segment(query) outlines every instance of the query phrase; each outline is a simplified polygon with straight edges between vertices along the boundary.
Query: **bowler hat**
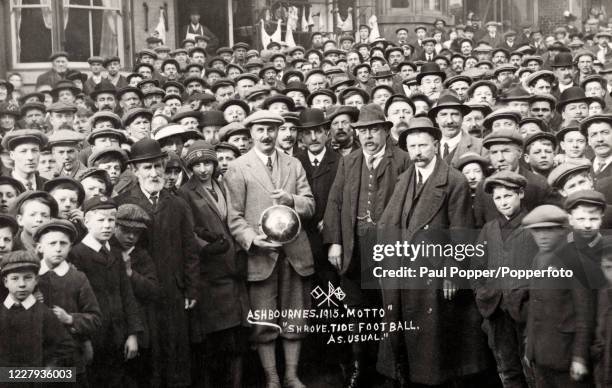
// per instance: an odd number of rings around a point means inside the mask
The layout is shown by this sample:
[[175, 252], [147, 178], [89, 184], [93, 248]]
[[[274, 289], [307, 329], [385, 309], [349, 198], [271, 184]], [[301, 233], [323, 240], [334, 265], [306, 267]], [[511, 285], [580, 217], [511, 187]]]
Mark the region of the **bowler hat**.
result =
[[299, 115], [299, 122], [298, 129], [307, 129], [325, 126], [327, 127], [329, 125], [330, 121], [325, 118], [325, 113], [323, 110], [315, 108], [308, 108], [301, 111]]
[[380, 106], [376, 104], [371, 103], [363, 106], [360, 111], [358, 121], [352, 124], [352, 127], [355, 128], [367, 127], [377, 125], [383, 125], [386, 129], [390, 129], [393, 125], [391, 122], [386, 120], [384, 113]]
[[558, 112], [561, 112], [565, 106], [570, 103], [580, 102], [584, 102], [588, 104], [592, 102], [592, 98], [585, 96], [584, 89], [574, 86], [564, 90], [561, 94], [558, 102], [556, 108]]
[[130, 158], [127, 163], [132, 163], [143, 162], [167, 157], [167, 153], [162, 151], [159, 143], [155, 140], [148, 138], [144, 138], [134, 143], [131, 148]]
[[117, 91], [116, 88], [110, 81], [106, 80], [103, 80], [95, 86], [93, 90], [89, 95], [92, 100], [96, 100], [97, 96], [105, 93], [115, 95]]
[[221, 127], [227, 124], [227, 122], [224, 117], [223, 112], [218, 110], [212, 110], [208, 111], [202, 112], [201, 127], [212, 126], [217, 126]]
[[440, 110], [445, 109], [455, 109], [459, 111], [464, 116], [471, 112], [471, 108], [463, 103], [455, 96], [451, 94], [445, 94], [439, 98], [436, 104], [429, 110], [428, 115], [431, 120], [434, 121], [437, 114]]
[[437, 63], [433, 62], [427, 62], [421, 66], [420, 72], [416, 76], [417, 83], [420, 84], [423, 77], [430, 75], [435, 75], [440, 76], [443, 82], [446, 78], [446, 72], [442, 71]]

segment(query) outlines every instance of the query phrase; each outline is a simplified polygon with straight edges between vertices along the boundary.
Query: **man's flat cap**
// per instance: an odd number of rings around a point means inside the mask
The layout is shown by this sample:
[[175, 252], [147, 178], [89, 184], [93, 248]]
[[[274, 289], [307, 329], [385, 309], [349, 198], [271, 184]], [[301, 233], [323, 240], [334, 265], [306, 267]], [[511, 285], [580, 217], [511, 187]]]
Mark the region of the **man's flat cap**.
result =
[[561, 189], [565, 182], [571, 175], [582, 172], [586, 172], [590, 171], [592, 167], [592, 163], [588, 159], [584, 158], [580, 160], [573, 160], [562, 163], [555, 167], [549, 174], [547, 179], [548, 183], [551, 187]]
[[489, 149], [492, 145], [497, 144], [503, 144], [512, 143], [517, 145], [521, 147], [523, 146], [523, 139], [518, 130], [505, 128], [494, 131], [486, 136], [483, 140], [483, 147]]

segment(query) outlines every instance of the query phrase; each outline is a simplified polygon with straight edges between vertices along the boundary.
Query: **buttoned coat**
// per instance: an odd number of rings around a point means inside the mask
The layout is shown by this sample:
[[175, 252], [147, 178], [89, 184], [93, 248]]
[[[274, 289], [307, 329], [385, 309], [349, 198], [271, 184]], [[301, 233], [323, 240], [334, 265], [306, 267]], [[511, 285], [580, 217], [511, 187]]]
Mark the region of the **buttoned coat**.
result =
[[199, 261], [193, 229], [193, 219], [190, 209], [183, 199], [171, 194], [165, 188], [161, 192], [155, 209], [137, 183], [130, 189], [117, 196], [115, 200], [119, 205], [128, 203], [137, 205], [144, 209], [152, 219], [151, 225], [141, 238], [146, 238], [146, 248], [154, 262], [160, 287], [160, 299], [156, 306], [158, 315], [159, 339], [165, 378], [165, 383], [170, 386], [190, 385], [190, 356], [188, 318], [184, 303], [185, 298], [195, 299], [199, 298]]
[[[443, 278], [427, 278], [388, 278], [382, 280], [383, 306], [393, 305], [393, 309], [387, 310], [384, 318], [385, 322], [412, 321], [418, 330], [392, 334], [380, 344], [377, 369], [385, 375], [395, 379], [398, 375], [398, 362], [394, 348], [402, 343], [407, 351], [408, 377], [414, 383], [433, 385], [441, 384], [453, 378], [481, 372], [490, 366], [486, 338], [480, 327], [482, 320], [477, 310], [472, 292], [459, 282], [460, 289], [451, 301], [445, 300], [441, 289]], [[462, 244], [471, 243], [473, 223], [469, 186], [463, 174], [449, 167], [443, 160], [437, 159], [434, 169], [422, 188], [417, 201], [415, 183], [416, 168], [412, 166], [400, 176], [392, 196], [378, 224], [378, 242], [384, 244], [406, 241], [415, 244]], [[439, 269], [453, 266], [464, 267], [464, 263], [453, 258], [422, 255], [416, 258], [413, 265]], [[386, 257], [382, 263], [393, 263], [394, 257]]]
[[[363, 152], [355, 151], [341, 159], [328, 199], [324, 217], [323, 244], [342, 244], [343, 259], [340, 274], [344, 274], [347, 270], [352, 259], [355, 239], [355, 228], [357, 220], [359, 189], [361, 183], [362, 165], [365, 161]], [[377, 187], [379, 187], [379, 201], [386, 205], [390, 198], [398, 178], [411, 164], [407, 153], [387, 143], [386, 150], [377, 168]]]
[[[226, 252], [217, 254], [210, 254], [200, 260], [200, 294], [198, 311], [199, 315], [200, 327], [205, 334], [245, 324], [249, 306], [246, 285], [246, 263], [243, 255], [238, 255], [238, 249], [228, 228], [226, 218], [219, 212], [218, 208], [210, 194], [205, 190], [194, 174], [188, 182], [179, 189], [178, 195], [186, 201], [194, 217], [194, 224], [196, 229], [203, 228], [206, 232], [224, 238], [230, 246]], [[196, 236], [199, 246], [203, 247], [207, 243]]]
[[461, 138], [454, 151], [450, 156], [444, 159], [450, 166], [454, 167], [457, 165], [459, 158], [463, 155], [468, 152], [473, 152], [477, 154], [482, 156], [486, 156], [488, 152], [482, 145], [482, 139], [479, 139], [464, 132], [461, 134]]
[[[277, 159], [276, 166], [280, 169], [278, 187], [275, 187], [269, 171], [253, 149], [231, 163], [223, 179], [227, 193], [228, 211], [228, 224], [230, 232], [240, 247], [248, 252], [248, 281], [261, 281], [266, 279], [273, 273], [279, 254], [268, 250], [253, 249], [252, 244], [256, 236], [262, 234], [259, 227], [260, 218], [264, 210], [276, 204], [270, 196], [275, 189], [281, 189], [293, 196], [294, 203], [293, 207], [302, 220], [308, 220], [314, 213], [315, 205], [313, 196], [301, 163], [295, 158], [280, 152], [276, 152]], [[308, 276], [314, 273], [313, 259], [306, 232], [302, 229], [295, 240], [282, 246], [289, 263], [300, 276]]]

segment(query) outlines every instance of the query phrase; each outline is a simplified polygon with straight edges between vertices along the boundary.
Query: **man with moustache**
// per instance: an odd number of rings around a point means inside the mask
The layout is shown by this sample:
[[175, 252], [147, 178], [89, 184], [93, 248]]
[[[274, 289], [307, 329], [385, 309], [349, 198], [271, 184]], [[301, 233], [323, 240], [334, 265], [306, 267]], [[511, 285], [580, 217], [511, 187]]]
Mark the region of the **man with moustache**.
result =
[[595, 181], [612, 176], [612, 114], [601, 114], [588, 117], [579, 123], [581, 131], [587, 139], [588, 144], [592, 149], [595, 155], [593, 162], [593, 170]]
[[437, 124], [441, 131], [440, 148], [438, 154], [448, 165], [454, 166], [460, 157], [467, 152], [473, 152], [482, 156], [486, 154], [486, 150], [482, 147], [482, 140], [472, 136], [462, 130], [462, 124], [464, 116], [470, 113], [471, 109], [469, 106], [461, 103], [458, 98], [451, 94], [444, 94], [437, 103], [428, 113], [429, 118]]
[[280, 115], [284, 119], [284, 123], [279, 126], [278, 133], [276, 140], [276, 149], [290, 156], [295, 156], [299, 150], [297, 143], [298, 129], [299, 121], [298, 114], [293, 112], [285, 112]]
[[199, 274], [199, 262], [198, 249], [194, 233], [193, 218], [185, 201], [164, 188], [164, 176], [167, 154], [162, 151], [158, 142], [149, 138], [144, 138], [132, 144], [129, 162], [137, 179], [136, 184], [115, 198], [119, 205], [128, 203], [137, 205], [146, 211], [152, 221], [146, 232], [147, 250], [154, 262], [161, 290], [161, 299], [155, 305], [158, 318], [158, 335], [151, 337], [159, 339], [159, 344], [152, 345], [152, 349], [159, 349], [159, 353], [152, 362], [159, 374], [154, 378], [160, 385], [172, 387], [187, 386], [191, 385], [191, 374], [188, 311], [194, 308], [198, 294]]
[[[478, 375], [490, 367], [486, 338], [480, 328], [482, 321], [476, 307], [472, 290], [453, 279], [418, 277], [414, 278], [380, 278], [384, 305], [393, 307], [386, 310], [384, 322], [410, 321], [419, 326], [419, 330], [402, 333], [391, 333], [389, 337], [381, 342], [377, 367], [379, 371], [390, 378], [419, 386], [490, 386], [476, 381]], [[427, 117], [416, 117], [411, 120], [407, 129], [400, 135], [399, 146], [408, 151], [412, 165], [399, 176], [387, 205], [377, 224], [379, 244], [394, 244], [398, 241], [433, 244], [464, 244], [470, 240], [469, 235], [474, 223], [469, 185], [462, 173], [452, 168], [437, 155], [438, 143], [443, 134]], [[454, 257], [415, 257], [415, 265], [434, 269], [462, 266]], [[405, 264], [393, 257], [386, 257], [383, 264], [384, 268], [396, 269]]]
[[[284, 244], [273, 242], [257, 229], [262, 213], [268, 208], [275, 205], [283, 205], [293, 208], [304, 222], [314, 214], [315, 204], [305, 171], [298, 160], [278, 151], [275, 146], [279, 126], [285, 122], [279, 114], [266, 110], [260, 110], [250, 115], [243, 123], [249, 130], [254, 145], [251, 150], [231, 163], [223, 179], [228, 195], [228, 227], [237, 243], [248, 254], [248, 293], [252, 310], [305, 310], [310, 308], [310, 281], [308, 277], [314, 273], [314, 263], [306, 232], [302, 230], [294, 241]], [[250, 340], [255, 344], [265, 375], [267, 387], [280, 387], [280, 381], [276, 364], [276, 342], [281, 336], [285, 359], [285, 373], [282, 386], [293, 387], [304, 387], [298, 377], [298, 367], [303, 333], [284, 331], [280, 332], [270, 323], [283, 324], [274, 318], [264, 320], [270, 325], [253, 325]], [[303, 326], [307, 321], [301, 318], [282, 320], [291, 325]]]
[[[382, 306], [380, 290], [370, 282], [370, 287], [361, 287], [370, 278], [364, 276], [369, 272], [365, 265], [371, 256], [372, 248], [376, 241], [376, 225], [392, 193], [399, 175], [409, 167], [409, 161], [407, 153], [388, 144], [389, 131], [393, 124], [385, 119], [384, 113], [378, 104], [368, 104], [361, 108], [358, 121], [352, 124], [357, 133], [362, 149], [351, 153], [340, 160], [335, 179], [330, 191], [324, 217], [323, 242], [328, 245], [328, 260], [338, 271], [341, 277], [341, 286], [346, 295], [343, 303], [349, 307], [362, 308], [378, 308]], [[345, 387], [373, 386], [374, 370], [366, 370], [374, 366], [375, 345], [366, 343], [352, 343], [351, 348], [351, 364]]]
[[117, 106], [116, 93], [116, 89], [114, 85], [107, 80], [105, 79], [95, 86], [94, 89], [90, 95], [90, 98], [94, 101], [94, 105], [97, 111], [103, 111], [105, 110], [113, 112], [116, 110]]
[[562, 92], [571, 87], [575, 86], [573, 76], [573, 59], [570, 52], [559, 52], [549, 64], [559, 84], [553, 88], [552, 94], [557, 98], [559, 97]]
[[415, 110], [414, 103], [407, 97], [403, 95], [392, 95], [386, 102], [384, 112], [386, 117], [393, 125], [390, 131], [390, 141], [396, 147], [398, 144], [399, 133], [403, 130], [407, 128], [409, 120], [413, 117]]
[[327, 117], [330, 122], [331, 134], [329, 142], [330, 149], [338, 153], [344, 157], [360, 147], [357, 141], [354, 137], [354, 132], [351, 126], [357, 119], [359, 114], [359, 110], [353, 107], [345, 106], [340, 106], [329, 112], [328, 113]]

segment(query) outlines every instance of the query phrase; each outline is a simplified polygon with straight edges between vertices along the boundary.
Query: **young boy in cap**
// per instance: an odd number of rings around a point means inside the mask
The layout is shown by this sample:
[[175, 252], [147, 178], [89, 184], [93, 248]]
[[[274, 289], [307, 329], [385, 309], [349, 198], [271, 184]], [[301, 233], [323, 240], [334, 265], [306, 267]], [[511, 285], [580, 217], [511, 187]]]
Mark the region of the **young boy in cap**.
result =
[[77, 235], [73, 243], [79, 242], [87, 233], [84, 223], [84, 215], [81, 207], [85, 196], [85, 192], [81, 184], [77, 181], [68, 177], [58, 177], [45, 183], [44, 188], [56, 201], [58, 205], [58, 218], [67, 220], [73, 224], [77, 231]]
[[[581, 284], [576, 277], [545, 276], [538, 278], [532, 278], [529, 283], [529, 300], [527, 320], [525, 359], [533, 367], [536, 387], [588, 387], [593, 386], [587, 378], [589, 361], [589, 347], [592, 341], [594, 325], [594, 295], [591, 290]], [[531, 232], [539, 250], [533, 261], [532, 270], [567, 269], [567, 263], [556, 255], [555, 249], [564, 239], [567, 233], [567, 213], [553, 205], [541, 205], [532, 210], [522, 221], [523, 226]]]
[[[526, 283], [512, 279], [479, 279], [472, 284], [476, 294], [476, 303], [484, 319], [483, 327], [489, 338], [489, 343], [497, 364], [497, 369], [504, 386], [525, 386], [532, 379], [530, 370], [522, 365], [522, 356], [524, 352], [524, 304], [527, 298]], [[515, 269], [530, 268], [531, 259], [538, 251], [529, 233], [520, 226], [526, 212], [521, 205], [527, 180], [519, 174], [511, 171], [499, 171], [485, 180], [485, 192], [491, 194], [499, 217], [486, 223], [482, 229], [477, 241], [487, 247], [483, 257], [474, 257], [472, 263], [475, 268], [496, 270], [500, 267], [505, 266]]]
[[128, 364], [128, 375], [138, 382], [141, 387], [154, 385], [152, 382], [156, 380], [152, 362], [152, 346], [156, 333], [157, 321], [155, 309], [155, 303], [160, 299], [160, 290], [154, 264], [150, 256], [144, 247], [141, 239], [142, 233], [146, 230], [151, 219], [145, 211], [137, 205], [131, 204], [124, 204], [118, 207], [116, 218], [116, 228], [114, 236], [110, 241], [111, 249], [120, 253], [138, 305], [140, 319], [143, 325], [143, 331], [138, 336], [139, 352], [140, 356]]
[[42, 294], [45, 304], [49, 307], [71, 335], [72, 339], [73, 358], [77, 376], [77, 382], [86, 384], [86, 364], [92, 359], [90, 338], [101, 328], [101, 314], [99, 305], [86, 275], [67, 263], [66, 259], [77, 236], [77, 230], [72, 223], [66, 220], [52, 220], [39, 227], [34, 236], [36, 243], [36, 251], [41, 259], [39, 272], [38, 289]]
[[603, 239], [601, 229], [606, 203], [603, 194], [593, 190], [579, 190], [567, 196], [564, 205], [565, 209], [569, 214], [569, 223], [571, 229], [565, 242], [557, 249], [556, 253], [567, 268], [573, 270], [575, 276], [584, 287], [591, 289], [600, 289], [607, 283], [601, 270], [601, 263]]
[[142, 332], [143, 328], [139, 315], [138, 307], [123, 261], [118, 257], [116, 252], [111, 252], [109, 241], [115, 230], [117, 203], [103, 195], [87, 199], [84, 204], [85, 222], [88, 232], [81, 242], [73, 247], [69, 255], [69, 261], [87, 275], [99, 303], [102, 316], [102, 327], [92, 338], [94, 357], [91, 367], [90, 381], [95, 385], [118, 387], [130, 380], [125, 375], [125, 362], [137, 356], [138, 350], [137, 334]]
[[526, 137], [524, 145], [524, 159], [533, 173], [547, 177], [554, 165], [555, 151], [557, 147], [557, 139], [552, 133], [542, 132], [538, 132]]
[[59, 170], [58, 172], [60, 176], [67, 176], [73, 178], [87, 168], [84, 164], [80, 162], [78, 156], [79, 156], [80, 144], [85, 138], [82, 134], [72, 130], [61, 129], [53, 132], [49, 138], [49, 145], [54, 158], [58, 163]]
[[[19, 229], [18, 225], [16, 221], [13, 216], [6, 214], [0, 214], [0, 264], [3, 257], [7, 254], [13, 250], [14, 241]], [[5, 287], [0, 287], [0, 300], [4, 300], [8, 293]]]
[[70, 344], [70, 338], [66, 330], [51, 310], [37, 300], [32, 294], [37, 284], [40, 261], [34, 252], [24, 251], [15, 251], [4, 256], [0, 269], [3, 283], [8, 290], [8, 294], [0, 307], [0, 326], [3, 334], [0, 338], [0, 365], [7, 367], [37, 367], [68, 366], [72, 364], [72, 348]]
[[39, 226], [53, 218], [57, 218], [58, 212], [58, 206], [56, 201], [49, 193], [42, 191], [26, 191], [17, 198], [11, 209], [11, 213], [15, 216], [18, 224], [21, 230], [17, 236], [14, 243], [14, 250], [24, 250], [35, 251], [35, 242], [33, 238], [34, 234]]

